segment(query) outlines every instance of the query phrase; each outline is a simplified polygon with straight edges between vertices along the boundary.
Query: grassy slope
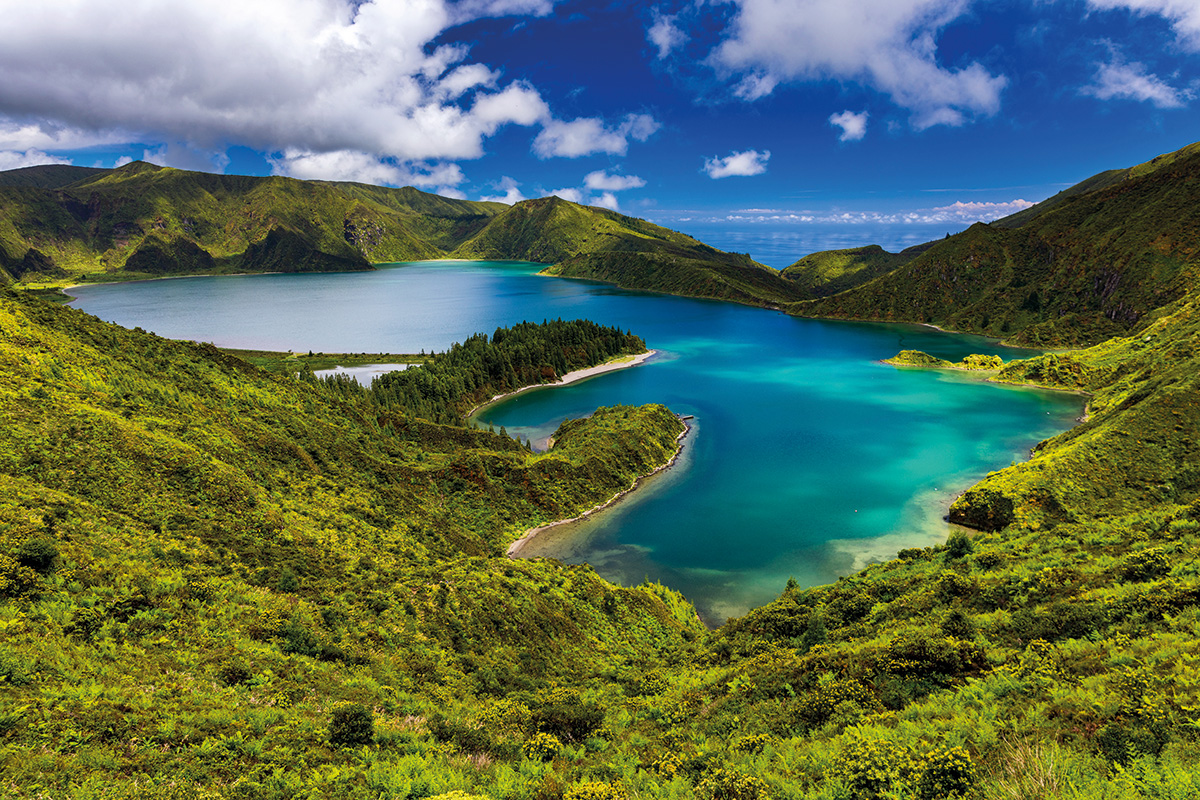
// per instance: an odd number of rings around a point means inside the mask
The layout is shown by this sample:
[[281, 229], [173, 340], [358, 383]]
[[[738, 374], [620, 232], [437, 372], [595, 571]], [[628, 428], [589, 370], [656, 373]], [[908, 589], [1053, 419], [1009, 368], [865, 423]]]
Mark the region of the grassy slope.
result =
[[1193, 146], [1130, 170], [1122, 180], [1098, 182], [1090, 191], [1074, 193], [1015, 228], [979, 224], [934, 245], [910, 263], [882, 277], [840, 295], [793, 306], [793, 312], [806, 315], [877, 319], [908, 319], [998, 336], [1033, 345], [1058, 346], [1092, 343], [1136, 329], [1148, 315], [1187, 293], [1195, 284], [1200, 242], [1200, 211], [1193, 200], [1200, 192], [1200, 148]]
[[721, 252], [685, 235], [648, 222], [603, 209], [582, 206], [553, 197], [521, 202], [500, 214], [477, 235], [459, 247], [453, 255], [466, 258], [520, 259], [552, 264], [546, 274], [600, 280], [631, 288], [766, 304], [796, 299], [803, 296], [771, 269], [752, 261], [747, 255]]
[[[328, 746], [325, 729], [332, 703], [353, 700], [381, 710], [384, 770], [399, 777], [416, 768], [453, 789], [484, 779], [440, 753], [425, 726], [435, 716], [494, 707], [497, 694], [525, 690], [525, 710], [546, 704], [551, 682], [570, 682], [575, 708], [595, 676], [632, 660], [658, 662], [661, 648], [697, 631], [694, 610], [662, 588], [618, 590], [587, 569], [509, 561], [494, 555], [530, 525], [573, 514], [606, 498], [670, 456], [680, 423], [662, 407], [604, 409], [587, 422], [564, 427], [552, 452], [536, 457], [505, 437], [426, 423], [340, 400], [316, 384], [271, 375], [214, 350], [122, 330], [75, 311], [7, 292], [0, 296], [0, 388], [5, 420], [0, 439], [0, 735], [4, 793], [39, 784], [56, 796], [169, 796], [173, 782], [227, 792], [236, 783], [271, 796], [290, 796], [318, 769], [347, 760]], [[50, 541], [60, 554], [56, 570], [41, 577], [16, 560], [29, 540]]]
[[[58, 171], [11, 177], [0, 193], [0, 263], [10, 274], [31, 249], [47, 257], [56, 271], [108, 280], [176, 274], [241, 271], [292, 271], [368, 269], [370, 262], [439, 258], [496, 213], [498, 205], [451, 200], [413, 190], [301, 181], [277, 177], [264, 178], [214, 175], [163, 168], [138, 162], [115, 170], [89, 170], [73, 183], [61, 183], [77, 174]], [[24, 280], [61, 279], [62, 274], [25, 268]]]
[[782, 277], [793, 282], [814, 297], [823, 297], [849, 289], [885, 274], [907, 263], [918, 254], [917, 248], [911, 248], [901, 253], [889, 253], [876, 244], [864, 247], [820, 252], [811, 254], [802, 258], [782, 271]]

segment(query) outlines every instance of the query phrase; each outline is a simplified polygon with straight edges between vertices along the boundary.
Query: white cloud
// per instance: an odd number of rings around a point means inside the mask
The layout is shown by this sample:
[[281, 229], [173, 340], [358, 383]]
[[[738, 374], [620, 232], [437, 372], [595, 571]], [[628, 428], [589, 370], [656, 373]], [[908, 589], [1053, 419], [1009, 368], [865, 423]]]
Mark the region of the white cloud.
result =
[[468, 47], [432, 44], [449, 27], [482, 16], [549, 13], [553, 0], [226, 0], [173, 0], [169, 3], [129, 3], [124, 0], [92, 0], [71, 4], [69, 15], [56, 3], [28, 3], [7, 11], [0, 33], [0, 150], [64, 149], [119, 142], [170, 143], [167, 153], [214, 154], [235, 143], [271, 153], [293, 149], [308, 153], [366, 152], [403, 162], [481, 157], [484, 140], [505, 125], [532, 126], [549, 119], [549, 110], [535, 88], [520, 82], [500, 86], [500, 76], [486, 65], [466, 63]]
[[586, 198], [583, 192], [577, 188], [560, 188], [547, 193], [543, 196], [556, 196], [567, 201], [579, 204], [586, 204]]
[[615, 195], [611, 192], [604, 192], [600, 197], [593, 201], [593, 205], [609, 209], [615, 211], [619, 211], [618, 201]]
[[0, 171], [4, 171], [33, 166], [56, 164], [71, 164], [69, 160], [64, 159], [49, 155], [39, 150], [31, 148], [22, 152], [12, 150], [0, 151]]
[[597, 153], [624, 155], [627, 151], [630, 139], [641, 142], [645, 141], [662, 126], [650, 116], [645, 114], [629, 114], [615, 127], [609, 128], [600, 118], [578, 118], [569, 122], [554, 120], [548, 121], [533, 143], [533, 151], [539, 158], [562, 157], [572, 158]]
[[925, 222], [959, 221], [964, 222], [988, 222], [1008, 216], [1033, 206], [1033, 202], [1022, 199], [1016, 199], [1011, 201], [1001, 202], [966, 202], [958, 201], [950, 205], [925, 210], [921, 215], [920, 221]]
[[991, 74], [979, 62], [950, 70], [937, 63], [937, 36], [941, 29], [967, 12], [969, 0], [772, 0], [732, 0], [737, 7], [725, 39], [711, 52], [708, 62], [720, 72], [741, 77], [733, 93], [748, 101], [770, 94], [779, 83], [829, 80], [862, 82], [890, 96], [895, 103], [912, 112], [912, 125], [920, 130], [935, 124], [962, 125], [972, 116], [996, 114], [1000, 106], [1000, 94], [1008, 78]]
[[857, 114], [847, 110], [840, 113], [835, 113], [828, 118], [831, 125], [841, 128], [842, 132], [839, 136], [839, 141], [846, 142], [861, 140], [865, 135], [868, 116], [868, 112], [864, 111]]
[[1138, 15], [1153, 14], [1161, 16], [1171, 23], [1181, 43], [1192, 50], [1200, 50], [1200, 4], [1194, 0], [1088, 0], [1088, 4], [1092, 9], [1103, 10], [1124, 9]]
[[766, 164], [770, 157], [770, 151], [749, 150], [741, 152], [736, 152], [724, 158], [705, 159], [704, 171], [712, 178], [717, 179], [732, 176], [752, 176], [761, 174], [766, 171]]
[[687, 38], [686, 34], [677, 26], [675, 16], [662, 15], [656, 8], [654, 12], [654, 22], [647, 31], [647, 39], [657, 47], [659, 59], [666, 58], [670, 53], [684, 44]]
[[733, 212], [722, 217], [705, 220], [711, 222], [763, 223], [809, 223], [854, 225], [869, 224], [936, 224], [940, 223], [963, 224], [994, 221], [1033, 206], [1033, 202], [1022, 199], [1000, 202], [960, 201], [944, 206], [894, 212], [864, 211], [849, 212], [787, 211], [772, 209], [745, 209]]
[[479, 199], [483, 201], [501, 202], [510, 205], [520, 202], [527, 199], [519, 190], [519, 183], [510, 177], [504, 176], [498, 184], [496, 188], [504, 191], [504, 195], [484, 196]]
[[638, 176], [611, 175], [601, 169], [590, 173], [585, 176], [584, 183], [586, 187], [593, 190], [619, 191], [646, 186], [646, 181]]
[[1163, 109], [1183, 107], [1191, 97], [1190, 92], [1177, 90], [1148, 71], [1144, 65], [1138, 62], [1124, 63], [1115, 52], [1110, 63], [1099, 65], [1094, 83], [1082, 89], [1083, 94], [1091, 95], [1101, 100], [1119, 99], [1149, 102], [1155, 106]]
[[734, 95], [746, 101], [753, 101], [771, 94], [780, 82], [774, 74], [762, 72], [749, 75], [742, 79], [734, 89]]
[[350, 181], [370, 184], [400, 186], [408, 185], [425, 188], [437, 187], [441, 189], [457, 185], [465, 179], [460, 167], [453, 163], [432, 164], [408, 162], [402, 164], [390, 163], [368, 153], [346, 150], [334, 152], [316, 153], [292, 148], [277, 157], [268, 159], [274, 174], [308, 180]]

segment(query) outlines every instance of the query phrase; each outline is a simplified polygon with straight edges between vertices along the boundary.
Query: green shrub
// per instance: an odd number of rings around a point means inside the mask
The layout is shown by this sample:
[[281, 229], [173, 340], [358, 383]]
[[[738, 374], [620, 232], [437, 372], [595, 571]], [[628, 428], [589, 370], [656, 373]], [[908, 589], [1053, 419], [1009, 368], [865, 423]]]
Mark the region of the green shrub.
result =
[[967, 640], [974, 638], [975, 634], [975, 627], [969, 616], [959, 609], [955, 608], [950, 611], [942, 620], [939, 627], [946, 636]]
[[558, 738], [550, 734], [544, 733], [536, 733], [522, 746], [522, 754], [528, 759], [536, 761], [551, 761], [561, 752], [562, 744]]
[[946, 548], [946, 554], [949, 559], [960, 559], [965, 557], [974, 551], [974, 543], [968, 536], [961, 532], [954, 532], [948, 537]]
[[913, 754], [909, 749], [888, 741], [872, 740], [859, 736], [852, 737], [841, 753], [826, 770], [826, 779], [839, 784], [846, 789], [851, 800], [874, 800], [888, 793], [900, 793], [911, 788], [918, 765]]
[[927, 754], [920, 765], [920, 776], [917, 783], [917, 796], [922, 800], [948, 800], [952, 798], [964, 798], [970, 795], [976, 787], [977, 777], [974, 765], [968, 752], [960, 747], [948, 747], [942, 746]]
[[628, 796], [623, 787], [616, 786], [599, 781], [586, 781], [575, 784], [567, 790], [563, 796], [564, 800], [624, 800]]
[[562, 691], [554, 693], [544, 704], [532, 710], [532, 722], [538, 731], [554, 735], [563, 742], [576, 743], [582, 742], [598, 730], [604, 718], [603, 711], [593, 703], [586, 703], [576, 694]]
[[766, 745], [772, 742], [772, 737], [768, 734], [761, 734], [742, 737], [737, 740], [732, 744], [735, 751], [756, 754], [762, 752]]
[[16, 559], [19, 564], [33, 570], [42, 575], [52, 572], [59, 556], [58, 547], [52, 542], [45, 539], [32, 539], [26, 541], [19, 546], [16, 553]]
[[374, 740], [374, 720], [372, 712], [361, 704], [350, 703], [337, 706], [332, 713], [329, 728], [329, 742], [336, 747], [370, 745]]
[[977, 568], [983, 570], [992, 570], [1004, 564], [1007, 559], [1003, 553], [993, 550], [990, 550], [979, 553], [975, 558], [974, 563]]
[[699, 796], [713, 800], [764, 800], [768, 797], [766, 784], [759, 778], [730, 769], [718, 768], [707, 773], [696, 786], [696, 791]]
[[1171, 561], [1161, 548], [1150, 548], [1145, 550], [1128, 555], [1120, 564], [1119, 570], [1122, 578], [1132, 581], [1144, 581], [1163, 576], [1169, 573], [1171, 569]]

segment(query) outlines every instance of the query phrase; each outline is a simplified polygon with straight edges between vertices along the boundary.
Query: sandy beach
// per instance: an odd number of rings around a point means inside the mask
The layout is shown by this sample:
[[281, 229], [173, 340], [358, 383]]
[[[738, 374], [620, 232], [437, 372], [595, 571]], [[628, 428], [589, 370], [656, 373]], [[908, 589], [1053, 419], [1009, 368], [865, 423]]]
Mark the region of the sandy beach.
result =
[[468, 420], [488, 406], [501, 400], [531, 390], [565, 385], [606, 373], [639, 365], [655, 355], [657, 351], [653, 349], [631, 357], [627, 356], [593, 367], [569, 372], [556, 381], [549, 383], [527, 386], [515, 391], [497, 395], [471, 409], [466, 416]]
[[674, 466], [682, 453], [685, 438], [691, 430], [691, 426], [685, 419], [684, 428], [676, 438], [676, 450], [668, 462], [645, 474], [637, 477], [628, 488], [620, 491], [608, 500], [595, 506], [572, 518], [563, 519], [529, 529], [518, 539], [508, 546], [506, 555], [511, 558], [519, 557], [522, 549], [539, 534], [552, 528], [581, 520], [612, 505], [636, 490], [643, 481]]

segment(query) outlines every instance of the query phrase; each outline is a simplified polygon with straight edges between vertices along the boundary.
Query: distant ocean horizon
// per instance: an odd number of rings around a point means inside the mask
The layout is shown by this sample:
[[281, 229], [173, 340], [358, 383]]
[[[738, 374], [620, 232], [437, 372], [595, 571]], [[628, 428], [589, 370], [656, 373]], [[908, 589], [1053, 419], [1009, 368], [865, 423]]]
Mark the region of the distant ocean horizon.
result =
[[665, 222], [659, 223], [692, 236], [713, 247], [729, 252], [748, 253], [757, 261], [777, 269], [783, 269], [805, 256], [818, 251], [851, 248], [877, 244], [889, 251], [895, 252], [965, 230], [970, 224], [957, 222], [925, 223], [833, 223], [705, 222]]

